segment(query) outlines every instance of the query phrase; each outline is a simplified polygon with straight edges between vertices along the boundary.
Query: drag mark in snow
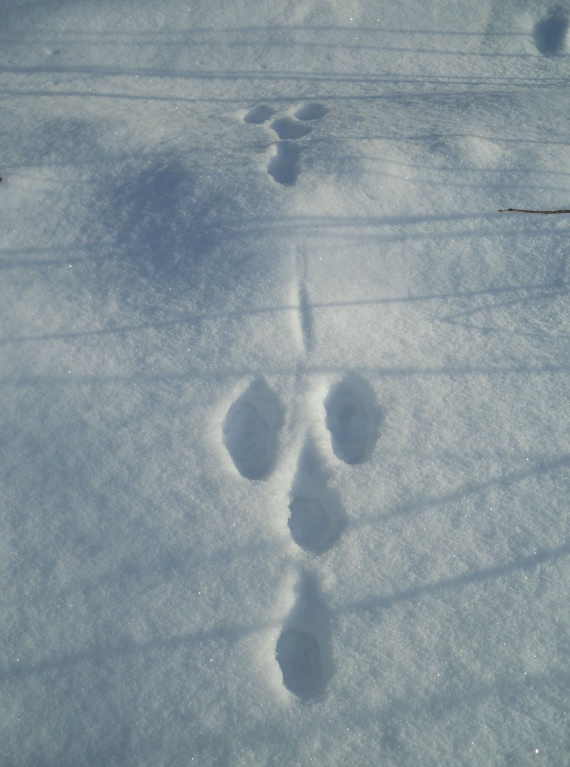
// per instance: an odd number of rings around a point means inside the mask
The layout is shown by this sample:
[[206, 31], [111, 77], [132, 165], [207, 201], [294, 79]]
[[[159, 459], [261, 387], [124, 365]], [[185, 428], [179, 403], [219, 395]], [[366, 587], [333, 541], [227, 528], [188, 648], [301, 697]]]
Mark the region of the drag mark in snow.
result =
[[223, 423], [223, 442], [236, 468], [243, 477], [251, 480], [262, 479], [268, 476], [274, 466], [278, 444], [277, 435], [282, 422], [282, 411], [279, 401], [263, 380], [259, 379], [253, 382], [232, 405], [229, 409]]
[[332, 388], [325, 401], [326, 425], [331, 435], [332, 448], [335, 455], [346, 463], [352, 465], [362, 463], [367, 459], [376, 440], [378, 427], [382, 419], [382, 412], [375, 405], [373, 392], [365, 381], [353, 376], [346, 379]]
[[297, 277], [298, 291], [299, 322], [302, 342], [306, 352], [311, 350], [313, 343], [313, 326], [312, 315], [308, 291], [306, 287], [306, 282], [307, 262], [304, 244], [303, 248], [297, 252], [296, 265], [295, 265]]
[[313, 326], [308, 291], [302, 283], [299, 288], [299, 317], [303, 342], [307, 351], [310, 351], [313, 343]]

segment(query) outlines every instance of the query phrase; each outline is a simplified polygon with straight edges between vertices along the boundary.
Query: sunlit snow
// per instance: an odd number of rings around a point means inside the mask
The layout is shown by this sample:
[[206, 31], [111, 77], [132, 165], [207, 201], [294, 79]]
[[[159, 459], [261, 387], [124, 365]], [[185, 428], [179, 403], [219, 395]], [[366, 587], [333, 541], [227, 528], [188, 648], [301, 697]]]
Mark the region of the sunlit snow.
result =
[[570, 762], [569, 320], [568, 215], [498, 213], [499, 208], [569, 209], [569, 1], [551, 5], [538, 0], [345, 0], [192, 0], [2, 0], [1, 34], [0, 285], [1, 486], [0, 765], [8, 767], [293, 767], [488, 767], [563, 766]]

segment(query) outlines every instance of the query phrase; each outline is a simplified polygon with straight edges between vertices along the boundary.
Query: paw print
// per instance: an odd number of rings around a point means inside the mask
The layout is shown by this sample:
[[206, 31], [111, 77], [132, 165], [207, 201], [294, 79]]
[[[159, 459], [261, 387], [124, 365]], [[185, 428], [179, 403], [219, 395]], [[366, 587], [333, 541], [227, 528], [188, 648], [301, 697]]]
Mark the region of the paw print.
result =
[[[302, 554], [294, 604], [284, 622], [275, 649], [275, 659], [280, 668], [284, 687], [301, 702], [312, 701], [323, 695], [334, 669], [331, 651], [331, 630], [327, 607], [320, 593], [318, 580], [314, 573], [320, 559], [338, 542], [349, 522], [339, 494], [327, 485], [331, 470], [326, 467], [312, 438], [307, 435], [297, 461], [297, 469], [287, 498], [283, 499], [284, 512], [288, 507], [288, 525], [292, 539]], [[243, 478], [250, 481], [267, 479], [277, 464], [279, 431], [284, 422], [284, 409], [265, 381], [260, 378], [252, 382], [229, 408], [222, 425], [222, 439], [236, 469]], [[371, 387], [356, 375], [349, 375], [331, 387], [323, 403], [323, 419], [329, 434], [332, 460], [352, 466], [368, 460], [378, 435], [381, 409], [377, 407]]]
[[317, 103], [307, 103], [298, 108], [292, 116], [277, 117], [269, 122], [276, 115], [276, 111], [267, 104], [258, 104], [251, 108], [243, 118], [245, 123], [253, 125], [260, 125], [269, 123], [269, 128], [276, 133], [278, 140], [273, 144], [270, 158], [267, 167], [267, 172], [278, 183], [285, 186], [291, 186], [295, 184], [299, 175], [299, 170], [301, 150], [298, 141], [311, 133], [313, 129], [309, 122], [319, 120], [324, 117], [328, 110], [324, 105]]

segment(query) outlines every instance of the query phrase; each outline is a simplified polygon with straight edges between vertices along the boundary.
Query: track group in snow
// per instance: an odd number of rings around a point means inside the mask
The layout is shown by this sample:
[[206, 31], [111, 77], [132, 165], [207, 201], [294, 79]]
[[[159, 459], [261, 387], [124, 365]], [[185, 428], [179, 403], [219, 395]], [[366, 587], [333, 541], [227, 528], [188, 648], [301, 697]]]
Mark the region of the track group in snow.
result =
[[[272, 154], [267, 167], [267, 172], [276, 182], [285, 186], [293, 186], [297, 180], [299, 173], [299, 164], [301, 149], [297, 142], [311, 133], [313, 129], [307, 122], [321, 119], [328, 111], [326, 107], [318, 103], [307, 103], [299, 108], [292, 117], [288, 116], [278, 117], [271, 122], [269, 126], [277, 135], [279, 140], [272, 146]], [[251, 108], [244, 117], [244, 122], [248, 124], [257, 125], [265, 124], [275, 116], [276, 112], [273, 108], [265, 104], [258, 104]]]
[[[317, 580], [309, 570], [302, 569], [297, 585], [295, 605], [285, 621], [276, 646], [275, 658], [280, 667], [284, 686], [302, 702], [318, 699], [323, 693], [332, 674], [333, 666], [330, 648], [330, 623], [327, 607], [319, 592]], [[325, 554], [339, 539], [348, 521], [339, 495], [327, 486], [328, 475], [313, 441], [308, 437], [299, 455], [297, 470], [290, 490], [288, 526], [293, 540], [311, 559]], [[278, 433], [283, 421], [283, 409], [277, 397], [262, 378], [252, 382], [229, 408], [222, 426], [224, 444], [238, 472], [248, 480], [267, 479], [275, 465], [278, 447]], [[349, 465], [361, 464], [368, 458], [377, 436], [380, 410], [375, 406], [373, 392], [367, 383], [353, 376], [347, 376], [344, 380], [333, 386], [323, 404], [326, 425], [330, 433], [332, 451], [337, 458]]]
[[[339, 540], [347, 524], [347, 516], [339, 494], [329, 486], [330, 470], [325, 466], [313, 438], [306, 436], [297, 460], [297, 467], [288, 497], [288, 525], [292, 540], [305, 556], [305, 565], [299, 573], [293, 609], [285, 619], [275, 649], [275, 658], [280, 668], [284, 687], [302, 702], [314, 700], [321, 697], [333, 673], [328, 609], [319, 591], [318, 580], [306, 565], [325, 555]], [[228, 409], [222, 424], [222, 441], [236, 469], [245, 480], [253, 481], [266, 480], [276, 467], [279, 449], [279, 434], [284, 421], [284, 407], [263, 378], [259, 377], [249, 383]], [[332, 386], [323, 402], [323, 420], [330, 434], [331, 453], [350, 467], [368, 460], [377, 438], [382, 412], [376, 405], [373, 391], [369, 384], [358, 376], [349, 374]], [[276, 111], [267, 104], [258, 104], [248, 111], [243, 118], [247, 124], [261, 125], [273, 119], [269, 127], [280, 137], [267, 170], [277, 183], [292, 184], [298, 175], [297, 159], [301, 150], [294, 142], [308, 135], [312, 129], [306, 121], [321, 119], [326, 113], [326, 107], [316, 103], [307, 103], [298, 109], [293, 116], [275, 117]], [[310, 354], [313, 344], [313, 322], [310, 298], [306, 283], [306, 258], [303, 246], [296, 254], [297, 319], [301, 339], [300, 352]]]

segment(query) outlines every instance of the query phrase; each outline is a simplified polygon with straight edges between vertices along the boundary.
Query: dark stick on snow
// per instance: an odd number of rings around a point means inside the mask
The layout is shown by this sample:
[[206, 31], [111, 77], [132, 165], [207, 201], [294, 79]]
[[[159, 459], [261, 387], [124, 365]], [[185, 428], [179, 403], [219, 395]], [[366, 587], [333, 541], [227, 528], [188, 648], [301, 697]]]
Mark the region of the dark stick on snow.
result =
[[536, 214], [542, 214], [546, 215], [553, 214], [557, 214], [570, 213], [570, 210], [565, 209], [555, 210], [531, 210], [511, 208], [506, 209], [499, 209], [498, 213], [499, 212], [516, 212]]

